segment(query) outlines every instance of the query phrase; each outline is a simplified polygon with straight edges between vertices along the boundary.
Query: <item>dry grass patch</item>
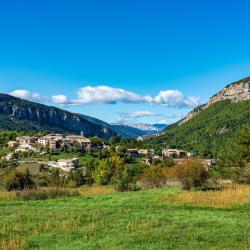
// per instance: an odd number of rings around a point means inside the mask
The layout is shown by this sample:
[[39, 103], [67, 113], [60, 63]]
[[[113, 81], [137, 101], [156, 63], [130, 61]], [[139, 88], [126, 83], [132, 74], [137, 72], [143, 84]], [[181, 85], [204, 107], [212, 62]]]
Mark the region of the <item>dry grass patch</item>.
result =
[[15, 192], [1, 191], [0, 192], [0, 200], [14, 200], [16, 196]]
[[242, 205], [250, 203], [250, 186], [244, 185], [235, 185], [233, 186], [228, 186], [221, 190], [211, 191], [183, 191], [174, 197], [170, 197], [167, 201], [168, 203], [177, 204], [191, 204], [201, 206], [206, 206], [228, 208], [238, 205]]
[[27, 243], [24, 239], [17, 238], [13, 239], [0, 241], [0, 249], [3, 250], [22, 250], [27, 248]]
[[115, 191], [113, 187], [109, 186], [94, 186], [90, 187], [86, 187], [80, 188], [78, 190], [80, 194], [80, 195], [84, 196], [91, 195], [110, 194], [111, 194], [115, 192]]

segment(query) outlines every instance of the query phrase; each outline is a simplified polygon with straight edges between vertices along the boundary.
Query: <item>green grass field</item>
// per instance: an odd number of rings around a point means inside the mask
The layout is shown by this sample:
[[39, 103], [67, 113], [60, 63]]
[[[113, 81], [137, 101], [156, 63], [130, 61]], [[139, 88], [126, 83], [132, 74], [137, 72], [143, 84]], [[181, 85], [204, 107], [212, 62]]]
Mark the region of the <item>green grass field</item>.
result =
[[172, 202], [180, 191], [168, 189], [158, 189], [137, 192], [105, 194], [97, 195], [87, 195], [79, 197], [39, 201], [24, 201], [0, 200], [0, 249], [89, 249], [158, 249], [250, 249], [250, 205], [246, 204], [234, 207], [226, 208], [199, 206], [184, 204], [177, 204]]

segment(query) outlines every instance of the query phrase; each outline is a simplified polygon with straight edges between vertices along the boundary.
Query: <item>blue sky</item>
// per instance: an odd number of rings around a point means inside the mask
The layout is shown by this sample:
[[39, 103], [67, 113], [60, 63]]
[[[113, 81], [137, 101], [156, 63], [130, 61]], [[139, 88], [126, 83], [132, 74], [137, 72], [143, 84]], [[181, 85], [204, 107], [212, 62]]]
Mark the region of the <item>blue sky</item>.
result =
[[[69, 110], [93, 116], [109, 122], [120, 120], [131, 122], [137, 121], [151, 123], [162, 121], [170, 123], [177, 120], [199, 103], [206, 102], [208, 98], [229, 83], [250, 75], [250, 2], [246, 0], [230, 1], [218, 1], [178, 0], [174, 1], [146, 0], [99, 0], [80, 1], [46, 0], [40, 1], [10, 0], [1, 2], [0, 15], [0, 92], [13, 93], [22, 97], [52, 105], [57, 105]], [[26, 90], [21, 92], [15, 90]]]

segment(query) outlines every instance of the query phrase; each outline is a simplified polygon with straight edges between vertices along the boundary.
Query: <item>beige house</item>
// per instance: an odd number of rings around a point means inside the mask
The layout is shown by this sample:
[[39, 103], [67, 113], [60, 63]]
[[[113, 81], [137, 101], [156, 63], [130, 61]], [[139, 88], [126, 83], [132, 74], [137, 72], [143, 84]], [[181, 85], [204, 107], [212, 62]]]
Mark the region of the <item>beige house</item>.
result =
[[10, 141], [7, 143], [8, 147], [12, 148], [17, 147], [18, 143], [19, 142], [14, 141]]
[[60, 146], [60, 142], [63, 138], [63, 135], [61, 134], [51, 134], [47, 135], [43, 137], [38, 139], [38, 144], [42, 145], [43, 146], [47, 146], [51, 149], [55, 149], [59, 147]]
[[66, 136], [65, 140], [72, 143], [75, 142], [77, 142], [81, 144], [82, 148], [89, 149], [90, 149], [91, 145], [91, 143], [90, 139], [87, 138], [82, 135], [69, 135], [67, 136]]
[[19, 136], [21, 137], [17, 137], [16, 140], [18, 142], [22, 145], [32, 145], [36, 143], [38, 139], [37, 137], [23, 136]]
[[153, 157], [155, 153], [154, 149], [148, 149], [150, 150], [146, 149], [139, 149], [138, 152], [140, 155], [146, 156]]
[[182, 150], [174, 149], [162, 149], [162, 156], [165, 157], [163, 156], [168, 157], [175, 157], [180, 158], [178, 157], [186, 156], [187, 152]]

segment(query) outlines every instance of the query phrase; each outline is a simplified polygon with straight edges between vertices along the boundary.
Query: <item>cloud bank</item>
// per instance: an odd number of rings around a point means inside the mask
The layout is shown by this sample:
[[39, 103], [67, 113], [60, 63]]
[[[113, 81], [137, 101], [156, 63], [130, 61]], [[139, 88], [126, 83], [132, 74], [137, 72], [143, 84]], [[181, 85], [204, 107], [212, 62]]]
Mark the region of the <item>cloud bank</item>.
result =
[[[80, 88], [77, 92], [77, 97], [74, 99], [72, 99], [67, 96], [63, 94], [58, 94], [52, 96], [47, 100], [57, 105], [76, 105], [99, 104], [107, 104], [126, 103], [130, 103], [134, 104], [139, 103], [144, 103], [152, 105], [161, 105], [165, 106], [169, 108], [193, 108], [199, 105], [200, 101], [198, 97], [192, 96], [186, 96], [178, 90], [162, 90], [155, 96], [146, 95], [142, 95], [129, 91], [119, 88], [115, 88], [107, 86], [87, 86]], [[10, 94], [14, 96], [32, 101], [36, 101], [40, 102], [46, 100], [38, 93], [33, 93], [27, 90], [16, 90], [10, 93]], [[129, 114], [135, 117], [141, 114]]]
[[77, 93], [77, 98], [72, 100], [64, 95], [56, 95], [51, 98], [52, 102], [56, 104], [67, 105], [73, 104], [77, 105], [94, 104], [115, 104], [119, 102], [122, 103], [145, 103], [150, 104], [163, 105], [170, 108], [193, 108], [199, 105], [200, 101], [198, 97], [190, 96], [186, 96], [178, 90], [165, 90], [161, 91], [154, 97], [149, 95], [145, 95], [145, 96], [119, 88], [114, 88], [107, 86], [98, 86], [94, 87], [90, 86], [86, 86], [79, 89]]

